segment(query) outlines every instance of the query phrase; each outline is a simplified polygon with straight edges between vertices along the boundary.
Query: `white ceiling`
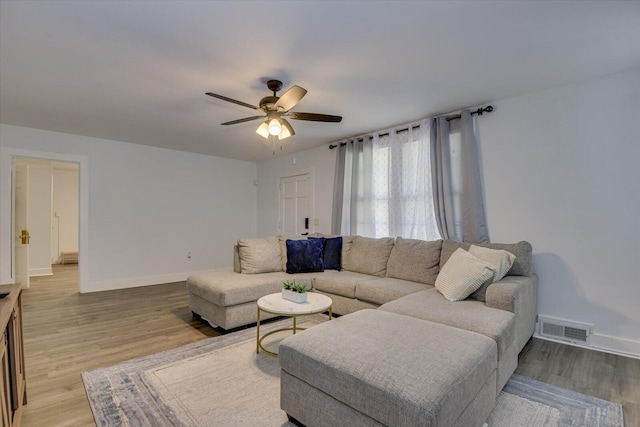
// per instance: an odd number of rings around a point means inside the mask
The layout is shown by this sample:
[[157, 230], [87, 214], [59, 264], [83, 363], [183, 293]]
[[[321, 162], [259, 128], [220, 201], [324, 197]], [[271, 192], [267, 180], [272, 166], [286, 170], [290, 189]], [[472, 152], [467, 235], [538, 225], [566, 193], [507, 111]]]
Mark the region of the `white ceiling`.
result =
[[268, 91], [264, 82], [268, 77], [283, 80], [286, 89], [295, 83], [310, 92], [293, 110], [342, 115], [342, 124], [291, 121], [297, 133], [284, 147], [284, 152], [293, 152], [432, 115], [576, 82], [640, 66], [640, 1], [440, 1], [422, 2], [308, 1], [290, 2], [268, 1], [0, 1], [0, 123], [4, 123], [253, 161], [272, 158], [272, 152], [255, 133], [260, 120], [228, 127], [219, 123], [255, 115], [255, 111], [205, 96], [208, 90], [255, 105]]

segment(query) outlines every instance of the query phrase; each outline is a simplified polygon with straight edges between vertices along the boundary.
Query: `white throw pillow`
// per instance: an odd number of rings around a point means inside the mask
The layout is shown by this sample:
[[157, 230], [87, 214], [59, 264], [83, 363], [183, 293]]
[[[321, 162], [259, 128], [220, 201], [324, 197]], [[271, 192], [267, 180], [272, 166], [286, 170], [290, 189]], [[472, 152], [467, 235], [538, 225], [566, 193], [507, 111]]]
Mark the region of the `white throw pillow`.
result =
[[240, 262], [241, 274], [253, 274], [271, 272], [282, 271], [282, 256], [278, 236], [273, 237], [250, 239], [242, 239], [238, 240], [238, 246]]
[[509, 251], [503, 250], [492, 249], [480, 246], [472, 245], [468, 252], [481, 260], [491, 265], [494, 270], [494, 276], [487, 281], [470, 297], [480, 301], [486, 301], [486, 291], [489, 285], [500, 280], [506, 275], [513, 265], [516, 258], [516, 256]]
[[435, 287], [448, 301], [459, 301], [465, 299], [474, 292], [479, 289], [482, 284], [493, 277], [494, 271], [491, 265], [479, 259], [463, 249], [459, 247], [451, 256], [439, 273], [435, 283]]
[[469, 250], [469, 253], [487, 263], [492, 265], [495, 272], [491, 282], [499, 281], [506, 275], [513, 265], [516, 258], [516, 256], [509, 251], [503, 250], [492, 249], [480, 246], [472, 245]]

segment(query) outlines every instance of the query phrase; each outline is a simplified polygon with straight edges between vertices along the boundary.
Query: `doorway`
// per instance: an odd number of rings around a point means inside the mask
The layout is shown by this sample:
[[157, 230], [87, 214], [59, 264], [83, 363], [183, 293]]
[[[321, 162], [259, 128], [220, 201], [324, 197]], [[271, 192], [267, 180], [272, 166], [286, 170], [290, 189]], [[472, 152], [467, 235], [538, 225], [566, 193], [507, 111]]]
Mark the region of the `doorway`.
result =
[[15, 244], [14, 249], [16, 282], [21, 283], [23, 288], [29, 287], [30, 278], [37, 276], [49, 276], [53, 274], [53, 265], [69, 262], [78, 262], [79, 238], [79, 164], [75, 162], [65, 162], [23, 157], [13, 157], [12, 162], [14, 189], [13, 209]]
[[14, 223], [15, 216], [13, 194], [14, 196], [13, 158], [19, 158], [38, 159], [58, 162], [75, 163], [78, 168], [78, 257], [81, 264], [77, 265], [78, 287], [81, 293], [90, 292], [89, 277], [90, 264], [89, 253], [89, 157], [85, 155], [79, 155], [49, 152], [2, 146], [0, 150], [0, 264], [0, 283], [13, 283], [17, 282], [15, 272], [16, 262], [15, 243], [16, 239]]

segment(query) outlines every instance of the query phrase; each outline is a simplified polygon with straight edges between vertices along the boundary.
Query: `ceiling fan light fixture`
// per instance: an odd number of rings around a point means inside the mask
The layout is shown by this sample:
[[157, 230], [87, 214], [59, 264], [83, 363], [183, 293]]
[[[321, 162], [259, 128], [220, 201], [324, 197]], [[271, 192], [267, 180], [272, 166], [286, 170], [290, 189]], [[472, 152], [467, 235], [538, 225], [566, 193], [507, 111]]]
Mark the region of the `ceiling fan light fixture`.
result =
[[269, 130], [269, 126], [267, 122], [265, 122], [261, 124], [256, 131], [256, 133], [263, 137], [263, 138], [268, 139], [270, 135]]
[[278, 136], [279, 140], [282, 140], [287, 138], [291, 136], [291, 133], [284, 127], [282, 127], [282, 132]]
[[282, 127], [280, 135], [278, 135], [279, 140], [282, 140], [287, 138], [293, 135], [295, 135], [295, 132], [286, 119], [281, 119], [281, 123]]
[[282, 131], [282, 127], [278, 119], [276, 118], [272, 118], [268, 123], [268, 130], [269, 134], [276, 136], [280, 135]]

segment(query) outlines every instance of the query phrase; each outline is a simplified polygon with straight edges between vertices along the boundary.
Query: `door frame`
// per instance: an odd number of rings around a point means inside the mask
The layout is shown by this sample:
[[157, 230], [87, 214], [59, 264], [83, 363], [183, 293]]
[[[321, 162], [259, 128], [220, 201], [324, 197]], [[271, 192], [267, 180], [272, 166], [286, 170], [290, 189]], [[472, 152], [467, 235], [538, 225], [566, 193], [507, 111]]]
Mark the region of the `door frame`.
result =
[[0, 264], [2, 271], [10, 271], [10, 277], [0, 277], [0, 282], [15, 283], [15, 256], [13, 244], [15, 238], [13, 205], [11, 200], [12, 188], [13, 158], [21, 157], [77, 163], [79, 167], [78, 175], [79, 183], [79, 222], [78, 249], [80, 262], [78, 268], [79, 293], [87, 292], [89, 283], [89, 258], [90, 254], [89, 239], [89, 156], [20, 149], [11, 147], [0, 147], [0, 199], [0, 239], [3, 243], [0, 252], [4, 254], [10, 253], [9, 257], [3, 255], [0, 259]]
[[276, 229], [278, 234], [282, 234], [281, 221], [282, 216], [281, 193], [280, 185], [282, 180], [288, 178], [308, 174], [309, 178], [309, 190], [308, 213], [310, 216], [310, 225], [309, 232], [310, 234], [315, 232], [314, 217], [315, 219], [315, 202], [314, 173], [313, 169], [300, 169], [298, 170], [292, 170], [279, 176], [276, 183], [276, 204], [278, 207], [278, 211], [276, 221]]

